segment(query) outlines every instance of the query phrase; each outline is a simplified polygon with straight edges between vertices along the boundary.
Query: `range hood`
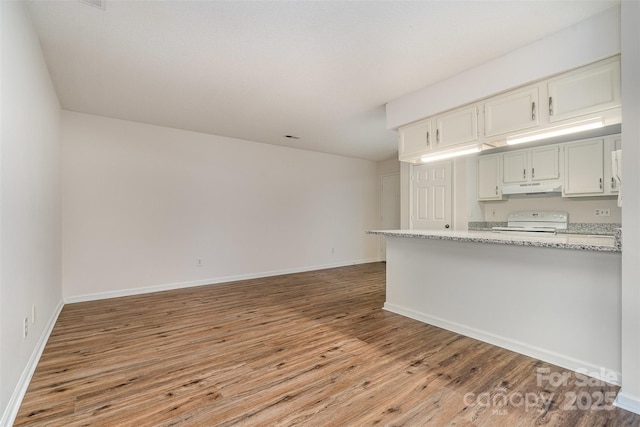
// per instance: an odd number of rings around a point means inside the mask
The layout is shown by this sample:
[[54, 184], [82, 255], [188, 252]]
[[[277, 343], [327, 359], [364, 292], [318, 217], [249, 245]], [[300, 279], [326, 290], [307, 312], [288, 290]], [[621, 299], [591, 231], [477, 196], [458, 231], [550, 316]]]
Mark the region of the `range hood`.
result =
[[546, 182], [526, 183], [518, 184], [504, 185], [502, 188], [502, 195], [517, 194], [528, 194], [551, 193], [560, 193], [562, 190], [562, 181], [548, 181]]

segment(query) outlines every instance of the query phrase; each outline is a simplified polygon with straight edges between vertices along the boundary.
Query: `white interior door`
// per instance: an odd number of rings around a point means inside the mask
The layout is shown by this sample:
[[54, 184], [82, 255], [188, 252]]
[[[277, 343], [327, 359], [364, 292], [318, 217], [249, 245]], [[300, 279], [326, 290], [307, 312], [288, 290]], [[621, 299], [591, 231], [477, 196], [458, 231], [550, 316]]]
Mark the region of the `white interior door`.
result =
[[451, 228], [452, 220], [452, 161], [415, 165], [412, 170], [411, 184], [412, 190], [411, 224], [413, 229], [445, 230]]
[[[400, 229], [401, 225], [400, 212], [400, 174], [391, 174], [382, 176], [381, 203], [381, 229], [386, 230], [391, 230]], [[385, 238], [381, 237], [380, 251], [381, 253], [381, 259], [386, 259], [386, 251]]]

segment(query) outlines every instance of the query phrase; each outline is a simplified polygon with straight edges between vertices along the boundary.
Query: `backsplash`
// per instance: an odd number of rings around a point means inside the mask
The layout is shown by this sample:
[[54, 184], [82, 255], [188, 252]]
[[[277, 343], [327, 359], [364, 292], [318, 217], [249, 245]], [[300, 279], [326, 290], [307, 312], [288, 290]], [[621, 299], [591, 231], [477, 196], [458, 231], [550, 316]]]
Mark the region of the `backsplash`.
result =
[[[567, 230], [558, 231], [559, 234], [563, 233], [568, 234], [592, 234], [615, 235], [616, 233], [621, 227], [621, 223], [573, 223], [569, 222]], [[507, 222], [491, 222], [476, 221], [468, 223], [468, 229], [471, 230], [483, 231], [492, 230], [493, 227], [502, 227], [507, 226]]]
[[468, 224], [468, 229], [478, 231], [490, 231], [494, 227], [507, 227], [507, 222], [496, 222], [474, 221], [469, 221]]
[[568, 229], [564, 231], [560, 231], [560, 233], [588, 234], [599, 234], [614, 235], [617, 230], [621, 228], [621, 223], [568, 223]]
[[[598, 197], [570, 198], [542, 195], [540, 196], [511, 196], [507, 199], [499, 201], [479, 202], [482, 218], [468, 218], [472, 221], [497, 222], [506, 222], [508, 213], [518, 211], [527, 211], [536, 210], [569, 212], [569, 224], [617, 224], [621, 224], [621, 208], [617, 206], [617, 197]], [[596, 216], [594, 211], [604, 209], [610, 210], [610, 216]]]

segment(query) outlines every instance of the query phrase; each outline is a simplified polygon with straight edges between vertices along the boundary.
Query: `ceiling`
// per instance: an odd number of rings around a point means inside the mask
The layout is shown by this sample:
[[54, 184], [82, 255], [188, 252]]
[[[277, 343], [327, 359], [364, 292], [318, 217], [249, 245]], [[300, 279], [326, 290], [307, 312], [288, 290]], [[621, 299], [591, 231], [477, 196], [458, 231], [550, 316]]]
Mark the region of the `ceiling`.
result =
[[[619, 4], [619, 0], [442, 1], [124, 1], [107, 0], [103, 10], [75, 0], [27, 1], [58, 97], [64, 109], [109, 117], [377, 161], [396, 156], [396, 133], [385, 127], [385, 103], [502, 55]], [[299, 136], [294, 141], [284, 135]]]

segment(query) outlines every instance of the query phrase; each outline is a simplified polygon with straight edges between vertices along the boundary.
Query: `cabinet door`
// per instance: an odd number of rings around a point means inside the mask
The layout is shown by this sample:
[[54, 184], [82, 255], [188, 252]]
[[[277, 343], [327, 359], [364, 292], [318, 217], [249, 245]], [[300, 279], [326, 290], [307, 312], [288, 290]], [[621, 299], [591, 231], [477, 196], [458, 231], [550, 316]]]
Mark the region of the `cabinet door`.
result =
[[431, 120], [423, 120], [423, 121], [403, 127], [399, 129], [398, 146], [400, 160], [411, 160], [430, 149], [431, 149]]
[[538, 105], [538, 86], [534, 86], [494, 98], [484, 104], [485, 136], [489, 137], [526, 129], [538, 126], [539, 122]]
[[565, 177], [563, 191], [563, 195], [569, 196], [582, 195], [592, 195], [603, 194], [604, 190], [603, 175], [603, 140], [591, 140], [593, 141], [569, 143], [564, 145], [565, 167]]
[[621, 106], [620, 85], [620, 60], [615, 59], [552, 79], [548, 82], [549, 108], [550, 122], [555, 122], [616, 107]]
[[531, 149], [531, 180], [534, 181], [550, 180], [559, 178], [559, 146], [555, 145], [548, 146]]
[[604, 142], [604, 160], [605, 194], [616, 195], [619, 193], [619, 187], [618, 182], [613, 178], [612, 161], [612, 151], [621, 149], [621, 139], [619, 135], [614, 137], [606, 138]]
[[477, 160], [477, 196], [478, 200], [498, 200], [502, 198], [502, 195], [500, 187], [500, 155], [490, 155], [488, 156], [480, 156]]
[[528, 176], [527, 172], [528, 166], [527, 157], [528, 159], [528, 150], [522, 150], [506, 153], [503, 156], [503, 181], [505, 184], [526, 182]]
[[476, 141], [479, 139], [478, 130], [478, 110], [475, 105], [461, 109], [436, 117], [436, 147], [439, 148]]

